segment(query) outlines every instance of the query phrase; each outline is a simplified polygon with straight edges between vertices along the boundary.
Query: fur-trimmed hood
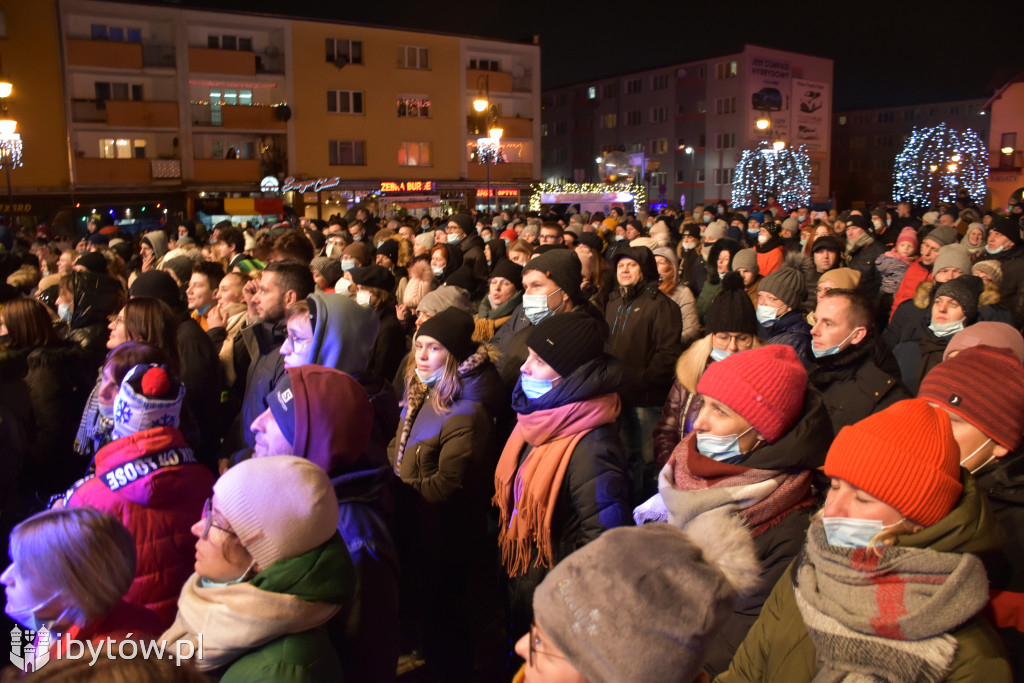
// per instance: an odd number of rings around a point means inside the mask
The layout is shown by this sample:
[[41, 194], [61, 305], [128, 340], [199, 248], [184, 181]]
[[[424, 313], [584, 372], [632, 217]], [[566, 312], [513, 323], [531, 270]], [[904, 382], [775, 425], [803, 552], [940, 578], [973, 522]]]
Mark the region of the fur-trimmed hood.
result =
[[[918, 285], [913, 298], [914, 306], [923, 310], [928, 308], [933, 304], [935, 284], [933, 280], [925, 280]], [[999, 304], [1001, 300], [998, 287], [994, 282], [986, 282], [983, 291], [979, 296], [978, 305], [982, 306]]]

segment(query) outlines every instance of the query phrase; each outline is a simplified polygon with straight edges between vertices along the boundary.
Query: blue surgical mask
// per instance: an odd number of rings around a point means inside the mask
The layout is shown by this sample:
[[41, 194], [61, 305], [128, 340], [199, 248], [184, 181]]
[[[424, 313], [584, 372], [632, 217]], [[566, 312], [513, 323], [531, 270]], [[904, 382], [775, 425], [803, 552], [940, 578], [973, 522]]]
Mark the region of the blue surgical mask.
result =
[[437, 370], [426, 377], [423, 376], [418, 369], [414, 369], [415, 374], [420, 381], [427, 386], [431, 387], [439, 381], [443, 374], [444, 368], [442, 367]]
[[341, 267], [343, 271], [348, 271], [355, 267], [355, 261], [352, 259], [341, 259]]
[[760, 228], [749, 228], [745, 231], [750, 235], [759, 235]]
[[58, 303], [58, 315], [61, 321], [66, 323], [70, 323], [71, 319], [71, 313], [72, 313], [70, 304], [66, 303]]
[[[532, 325], [536, 325], [555, 313], [548, 306], [548, 299], [550, 295], [524, 295], [522, 300], [524, 313]], [[553, 294], [562, 290], [558, 288]]]
[[759, 322], [763, 325], [767, 327], [773, 326], [778, 317], [779, 308], [767, 305], [758, 305], [757, 307], [756, 316]]
[[448, 233], [447, 236], [447, 242], [450, 244], [456, 244], [461, 241], [462, 237], [456, 233]]
[[524, 394], [531, 400], [535, 400], [550, 391], [553, 387], [553, 381], [538, 379], [526, 374], [521, 374], [521, 386]]
[[705, 224], [709, 224], [712, 220], [712, 216], [709, 214], [707, 215], [703, 215], [703, 221]]
[[754, 428], [750, 427], [742, 433], [722, 436], [705, 433], [698, 433], [696, 437], [698, 452], [717, 461], [731, 463], [740, 459], [743, 455], [739, 442], [740, 438]]
[[851, 338], [856, 331], [856, 327], [850, 334], [850, 335], [839, 343], [826, 349], [819, 351], [812, 343], [811, 348], [812, 353], [816, 358], [820, 358], [837, 354], [843, 344]]
[[37, 613], [53, 600], [56, 595], [53, 595], [39, 603], [33, 607], [21, 611], [13, 609], [8, 605], [5, 610], [6, 614], [14, 621], [28, 630], [37, 631], [43, 626], [54, 622], [51, 620], [45, 622], [38, 617]]
[[936, 336], [941, 338], [955, 334], [964, 329], [964, 321], [962, 319], [956, 321], [944, 323], [937, 323], [933, 321], [929, 324], [929, 330]]
[[241, 576], [235, 579], [224, 582], [215, 582], [205, 577], [200, 577], [200, 586], [205, 588], [214, 587], [223, 587], [238, 584], [245, 581], [250, 571], [255, 565], [255, 561], [254, 559]]
[[806, 237], [802, 237], [800, 240], [800, 242], [801, 246], [805, 246], [808, 240], [808, 238]]
[[492, 241], [493, 238], [490, 236], [484, 236], [482, 238], [484, 242], [484, 243], [488, 243]]
[[1004, 249], [1004, 247], [999, 247], [994, 249], [986, 245], [985, 249], [988, 254], [995, 255], [1001, 253]]
[[506, 245], [506, 247], [510, 245], [512, 241], [506, 238], [502, 238]]
[[358, 236], [356, 236], [353, 238], [355, 242], [360, 242], [364, 240], [364, 236], [360, 235]]
[[713, 361], [721, 361], [733, 354], [728, 351], [719, 349], [713, 346], [710, 353], [710, 356]]
[[884, 530], [893, 527], [900, 522], [885, 527], [880, 520], [867, 520], [839, 517], [823, 517], [823, 523], [827, 541], [830, 545], [851, 548], [866, 548], [872, 539]]

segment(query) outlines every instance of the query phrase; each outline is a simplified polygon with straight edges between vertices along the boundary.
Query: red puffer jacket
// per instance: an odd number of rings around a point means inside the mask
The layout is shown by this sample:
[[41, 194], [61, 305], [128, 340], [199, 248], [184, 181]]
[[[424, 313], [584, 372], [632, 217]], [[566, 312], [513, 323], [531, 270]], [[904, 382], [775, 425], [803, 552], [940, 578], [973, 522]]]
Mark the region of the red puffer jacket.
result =
[[206, 467], [198, 463], [180, 431], [173, 427], [156, 427], [113, 441], [99, 450], [96, 456], [96, 475], [80, 482], [65, 500], [66, 505], [89, 506], [116, 516], [135, 537], [138, 558], [135, 578], [125, 600], [151, 609], [159, 616], [165, 629], [171, 625], [177, 613], [177, 603], [181, 588], [193, 571], [196, 540], [189, 529], [200, 519], [205, 500], [212, 495], [213, 476]]

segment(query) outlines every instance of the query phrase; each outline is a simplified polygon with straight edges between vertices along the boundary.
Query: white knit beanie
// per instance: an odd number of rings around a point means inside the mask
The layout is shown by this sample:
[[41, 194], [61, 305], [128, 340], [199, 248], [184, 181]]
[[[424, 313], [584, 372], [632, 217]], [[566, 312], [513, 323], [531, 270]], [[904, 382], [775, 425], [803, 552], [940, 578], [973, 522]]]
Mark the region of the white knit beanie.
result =
[[296, 557], [325, 543], [336, 533], [338, 520], [338, 502], [333, 488], [326, 474], [320, 467], [305, 459], [293, 456], [270, 456], [246, 460], [231, 468], [216, 481], [214, 488], [218, 509], [237, 535], [243, 546], [263, 570], [278, 560]]

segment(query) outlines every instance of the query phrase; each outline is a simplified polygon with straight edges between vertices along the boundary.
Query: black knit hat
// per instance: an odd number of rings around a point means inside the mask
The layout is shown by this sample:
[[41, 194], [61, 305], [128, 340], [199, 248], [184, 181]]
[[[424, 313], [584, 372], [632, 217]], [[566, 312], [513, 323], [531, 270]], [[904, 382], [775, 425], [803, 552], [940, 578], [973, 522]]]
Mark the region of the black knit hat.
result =
[[720, 290], [711, 301], [705, 317], [706, 333], [713, 334], [719, 332], [757, 334], [758, 327], [755, 309], [744, 288], [742, 276], [737, 271], [731, 271], [723, 276]]
[[1021, 234], [1021, 228], [1018, 224], [1018, 221], [1002, 216], [996, 216], [991, 222], [988, 230], [996, 232], [1010, 239], [1015, 246], [1022, 244], [1024, 241]]
[[823, 235], [814, 240], [812, 247], [812, 253], [821, 250], [830, 250], [839, 254], [842, 250], [838, 241], [833, 235]]
[[979, 298], [984, 289], [984, 283], [979, 277], [972, 275], [964, 275], [941, 284], [935, 289], [935, 297], [944, 296], [952, 298], [959, 304], [965, 315], [965, 324], [972, 324], [976, 319], [978, 314]]
[[558, 243], [560, 244], [546, 244], [538, 246], [533, 252], [533, 254], [538, 256], [551, 251], [569, 249], [565, 244]]
[[75, 261], [75, 265], [80, 265], [90, 271], [97, 273], [107, 273], [107, 261], [100, 252], [85, 252]]
[[873, 224], [868, 218], [861, 214], [851, 214], [846, 222], [848, 227], [852, 226], [861, 228], [871, 235], [873, 232]]
[[779, 236], [782, 229], [782, 225], [771, 220], [766, 220], [760, 227], [765, 230], [773, 237]]
[[588, 246], [599, 256], [601, 255], [603, 249], [603, 245], [600, 238], [595, 233], [589, 232], [583, 232], [579, 237], [577, 241], [581, 244]]
[[352, 268], [349, 272], [352, 278], [353, 284], [381, 289], [389, 292], [393, 292], [395, 285], [395, 279], [393, 274], [387, 269], [381, 266], [372, 265], [362, 267]]
[[532, 328], [527, 340], [527, 346], [562, 377], [570, 375], [578, 368], [590, 361], [598, 358], [603, 354], [605, 342], [600, 325], [592, 316], [582, 312], [572, 312], [551, 316]]
[[532, 259], [523, 267], [522, 275], [531, 270], [538, 270], [558, 285], [564, 293], [568, 295], [571, 300], [578, 303], [582, 300], [581, 288], [582, 284], [582, 265], [574, 250], [554, 250]]
[[522, 281], [521, 276], [523, 267], [508, 259], [502, 259], [494, 268], [491, 274], [491, 278], [503, 278], [511, 282], [517, 291], [522, 290]]
[[397, 241], [392, 239], [385, 239], [377, 249], [377, 254], [382, 255], [388, 258], [393, 262], [397, 262], [398, 258], [399, 246]]
[[167, 272], [160, 270], [154, 270], [142, 273], [134, 281], [129, 290], [129, 298], [138, 298], [147, 297], [159, 299], [176, 311], [185, 305], [181, 298], [179, 289], [173, 279]]
[[449, 222], [454, 222], [462, 229], [466, 236], [475, 235], [477, 232], [472, 217], [467, 214], [458, 213], [453, 215], [449, 218]]
[[699, 226], [694, 223], [688, 223], [683, 226], [681, 233], [682, 237], [687, 237], [687, 236], [695, 238], [700, 239], [701, 235]]
[[477, 349], [477, 344], [471, 339], [476, 327], [471, 315], [457, 308], [449, 307], [421, 324], [415, 336], [426, 336], [435, 339], [443, 345], [459, 364], [468, 357]]

